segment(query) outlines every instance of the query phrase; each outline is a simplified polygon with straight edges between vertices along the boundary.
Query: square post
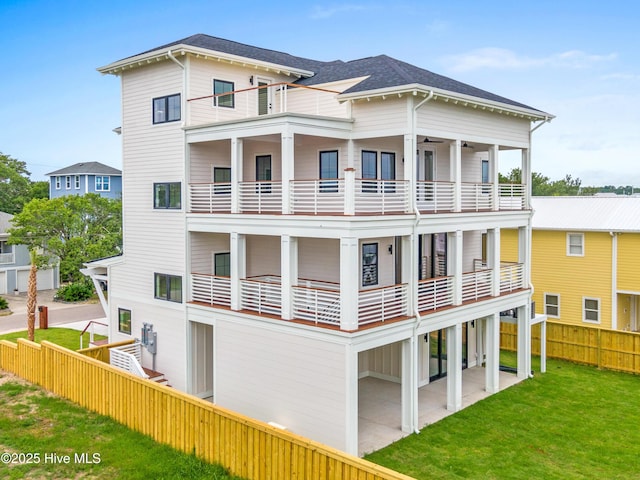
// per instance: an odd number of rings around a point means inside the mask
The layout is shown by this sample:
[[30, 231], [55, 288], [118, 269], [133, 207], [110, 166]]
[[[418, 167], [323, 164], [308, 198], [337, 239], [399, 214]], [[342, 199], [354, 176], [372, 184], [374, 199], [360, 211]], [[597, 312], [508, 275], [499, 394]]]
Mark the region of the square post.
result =
[[462, 327], [461, 323], [458, 323], [446, 329], [447, 367], [447, 410], [454, 412], [459, 411], [462, 407]]

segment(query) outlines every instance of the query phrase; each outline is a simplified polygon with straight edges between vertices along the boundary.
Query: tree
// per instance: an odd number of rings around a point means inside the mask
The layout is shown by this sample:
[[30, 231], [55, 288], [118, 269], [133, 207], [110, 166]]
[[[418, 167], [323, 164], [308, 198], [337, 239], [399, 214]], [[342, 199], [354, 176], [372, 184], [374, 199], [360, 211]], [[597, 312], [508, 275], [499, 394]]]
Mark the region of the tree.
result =
[[31, 264], [29, 273], [27, 295], [27, 322], [28, 340], [34, 342], [35, 317], [35, 310], [37, 299], [37, 263], [38, 263], [36, 251], [32, 249], [30, 252], [30, 258]]
[[[581, 187], [582, 181], [578, 178], [574, 178], [568, 174], [561, 180], [551, 181], [550, 178], [536, 172], [532, 172], [531, 186], [533, 196], [566, 196], [584, 194], [593, 194], [596, 189], [592, 187]], [[521, 170], [518, 168], [514, 168], [505, 176], [499, 173], [499, 183], [521, 183]]]
[[26, 169], [26, 163], [13, 158], [0, 152], [0, 210], [9, 213], [14, 214], [20, 211], [25, 202], [30, 199], [30, 195], [31, 183], [29, 179], [30, 172]]
[[10, 244], [26, 244], [30, 250], [39, 250], [37, 262], [38, 266], [52, 262], [55, 258], [59, 259], [61, 278], [66, 281], [74, 281], [83, 277], [79, 270], [84, 262], [121, 253], [122, 235], [122, 224], [121, 201], [104, 198], [96, 194], [88, 194], [83, 196], [71, 195], [50, 199], [34, 199], [25, 205], [22, 211], [13, 217], [13, 227], [8, 230]]

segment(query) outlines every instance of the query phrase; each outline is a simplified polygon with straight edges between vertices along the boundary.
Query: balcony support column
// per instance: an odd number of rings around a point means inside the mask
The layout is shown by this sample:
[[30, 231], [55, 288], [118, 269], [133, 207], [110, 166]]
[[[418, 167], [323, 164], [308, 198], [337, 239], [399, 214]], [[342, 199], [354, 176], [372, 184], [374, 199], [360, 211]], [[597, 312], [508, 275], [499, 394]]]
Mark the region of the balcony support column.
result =
[[344, 237], [340, 239], [340, 301], [341, 305], [340, 320], [340, 326], [341, 330], [352, 331], [358, 328], [359, 271], [359, 243], [357, 238], [349, 237]]
[[446, 329], [447, 365], [447, 410], [454, 412], [459, 411], [462, 407], [462, 323], [458, 323]]
[[241, 279], [246, 278], [246, 236], [235, 232], [230, 233], [230, 258], [231, 262], [230, 269], [231, 283], [230, 287], [231, 293], [231, 310], [242, 310], [241, 287]]
[[281, 134], [281, 159], [282, 166], [281, 170], [282, 206], [282, 214], [288, 214], [293, 213], [293, 206], [291, 200], [291, 182], [294, 178], [294, 133], [287, 130]]
[[524, 287], [528, 288], [531, 283], [530, 275], [531, 241], [531, 232], [530, 227], [518, 227], [518, 261], [523, 267], [523, 277]]
[[232, 136], [231, 143], [231, 213], [240, 213], [240, 183], [243, 179], [243, 139]]
[[407, 212], [414, 212], [416, 207], [416, 155], [417, 145], [415, 136], [410, 134], [405, 134], [404, 137], [403, 164], [403, 177], [408, 183], [407, 193], [408, 197], [407, 208]]
[[491, 145], [488, 150], [489, 158], [489, 181], [491, 182], [492, 210], [497, 211], [500, 209], [499, 180], [499, 145]]
[[296, 285], [298, 281], [298, 241], [297, 237], [292, 237], [288, 235], [282, 235], [281, 240], [281, 315], [283, 319], [288, 320], [293, 319], [293, 294], [292, 287]]
[[484, 321], [485, 325], [486, 343], [485, 341], [486, 349], [485, 378], [485, 388], [488, 393], [497, 393], [499, 390], [499, 377], [500, 343], [500, 319], [499, 314], [494, 314], [489, 316]]
[[491, 295], [495, 297], [500, 296], [500, 281], [501, 275], [500, 266], [500, 229], [498, 228], [487, 230], [487, 268], [492, 269], [491, 276]]
[[530, 149], [522, 149], [521, 164], [521, 182], [524, 186], [524, 195], [525, 199], [524, 206], [525, 209], [530, 209], [531, 207], [532, 183], [531, 178], [532, 174], [530, 156]]
[[462, 169], [461, 164], [461, 140], [455, 140], [450, 143], [450, 179], [454, 184], [454, 195], [453, 208], [454, 212], [460, 212], [462, 204], [462, 186], [461, 173]]
[[462, 302], [462, 282], [463, 246], [463, 232], [459, 230], [457, 231], [448, 233], [448, 244], [449, 252], [447, 256], [448, 257], [447, 274], [453, 276], [453, 290], [452, 295], [453, 305], [460, 305]]
[[344, 170], [344, 215], [355, 215], [355, 169], [350, 167]]
[[404, 433], [411, 433], [417, 429], [417, 420], [418, 416], [417, 405], [418, 401], [417, 378], [417, 337], [414, 336], [401, 342], [402, 347], [401, 354], [402, 358], [401, 365], [401, 409], [402, 415], [401, 428]]
[[530, 302], [517, 308], [517, 377], [521, 379], [525, 379], [529, 377], [531, 370], [531, 309]]

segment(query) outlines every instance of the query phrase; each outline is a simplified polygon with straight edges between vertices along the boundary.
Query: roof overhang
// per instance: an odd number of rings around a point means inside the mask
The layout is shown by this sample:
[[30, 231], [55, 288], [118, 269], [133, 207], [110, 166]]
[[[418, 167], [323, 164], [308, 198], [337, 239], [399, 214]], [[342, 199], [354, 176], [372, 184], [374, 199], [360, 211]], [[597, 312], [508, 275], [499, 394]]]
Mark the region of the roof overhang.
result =
[[165, 48], [144, 53], [117, 61], [97, 69], [100, 73], [118, 75], [127, 70], [144, 66], [161, 61], [169, 60], [173, 57], [190, 55], [199, 58], [252, 68], [259, 70], [292, 76], [297, 78], [314, 76], [314, 72], [310, 71], [253, 59], [198, 47], [182, 44], [178, 44]]
[[410, 84], [403, 86], [371, 90], [363, 92], [341, 94], [337, 97], [340, 102], [351, 101], [369, 101], [375, 98], [396, 98], [406, 96], [427, 97], [432, 94], [432, 101], [440, 101], [464, 107], [523, 118], [532, 121], [551, 121], [556, 116], [538, 110], [515, 106], [504, 103], [430, 87], [419, 84]]

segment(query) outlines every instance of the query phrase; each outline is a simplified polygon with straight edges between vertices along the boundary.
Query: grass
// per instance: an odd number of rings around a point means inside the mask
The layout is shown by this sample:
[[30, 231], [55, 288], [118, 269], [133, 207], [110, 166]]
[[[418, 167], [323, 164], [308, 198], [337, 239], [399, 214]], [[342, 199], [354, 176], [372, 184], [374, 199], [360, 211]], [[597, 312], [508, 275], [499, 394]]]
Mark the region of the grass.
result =
[[[60, 479], [81, 478], [104, 479], [123, 478], [134, 480], [190, 478], [222, 480], [239, 478], [231, 476], [222, 467], [204, 462], [191, 455], [181, 453], [167, 446], [156, 443], [151, 438], [130, 430], [107, 417], [94, 414], [63, 399], [51, 395], [38, 388], [9, 375], [0, 374], [0, 454], [39, 453], [39, 463], [23, 464], [7, 464], [0, 461], [0, 479]], [[51, 454], [56, 454], [59, 458], [69, 454], [70, 463], [53, 463]], [[94, 463], [78, 462], [75, 455], [84, 454]]]
[[[639, 459], [640, 455], [640, 377], [622, 373], [606, 371], [562, 361], [548, 360], [547, 372], [503, 391], [423, 429], [418, 435], [412, 435], [367, 456], [368, 460], [420, 479], [563, 479], [640, 479]], [[514, 364], [512, 355], [505, 355], [505, 363]]]
[[[35, 342], [39, 343], [44, 340], [52, 342], [69, 349], [75, 351], [80, 348], [80, 331], [72, 329], [53, 327], [55, 328], [41, 329], [35, 328], [34, 335]], [[0, 335], [0, 340], [8, 340], [14, 342], [19, 338], [27, 339], [28, 335], [26, 330]], [[87, 331], [83, 336], [83, 345], [85, 348], [89, 346], [89, 334]], [[94, 340], [100, 340], [108, 337], [96, 334], [95, 333]]]

